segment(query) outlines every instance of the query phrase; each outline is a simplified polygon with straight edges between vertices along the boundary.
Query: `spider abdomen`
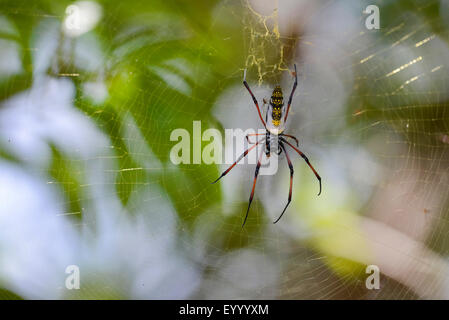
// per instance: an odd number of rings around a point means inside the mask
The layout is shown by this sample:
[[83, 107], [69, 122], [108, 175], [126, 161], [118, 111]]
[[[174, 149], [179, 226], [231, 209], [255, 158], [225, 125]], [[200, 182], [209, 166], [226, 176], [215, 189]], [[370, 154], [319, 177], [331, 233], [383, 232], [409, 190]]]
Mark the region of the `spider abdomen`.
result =
[[283, 95], [282, 90], [280, 86], [276, 86], [273, 91], [270, 102], [271, 110], [271, 121], [273, 126], [275, 127], [279, 127], [281, 123], [281, 121], [283, 110]]
[[273, 125], [277, 127], [278, 126], [280, 125], [282, 114], [282, 107], [273, 107], [272, 110], [272, 121]]

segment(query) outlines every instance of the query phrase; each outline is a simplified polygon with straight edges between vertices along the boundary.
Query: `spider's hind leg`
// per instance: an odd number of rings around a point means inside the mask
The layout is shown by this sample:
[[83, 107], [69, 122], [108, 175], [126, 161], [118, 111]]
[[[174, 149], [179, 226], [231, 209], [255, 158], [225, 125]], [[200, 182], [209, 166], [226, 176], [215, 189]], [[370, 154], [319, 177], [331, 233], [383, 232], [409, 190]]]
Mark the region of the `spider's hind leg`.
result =
[[290, 171], [290, 185], [289, 190], [288, 201], [281, 214], [274, 222], [275, 223], [277, 223], [281, 218], [285, 212], [291, 201], [292, 197], [292, 188], [294, 171], [292, 163], [288, 154], [282, 142], [280, 140], [279, 144], [281, 148], [284, 152], [286, 156], [287, 161]]
[[297, 138], [295, 136], [282, 133], [281, 136], [281, 137], [285, 137], [293, 139], [295, 142], [297, 147], [299, 147], [299, 142]]
[[249, 152], [255, 148], [259, 144], [264, 142], [264, 138], [263, 140], [258, 141], [252, 146], [246, 150], [245, 150], [243, 154], [241, 154], [239, 158], [226, 170], [213, 182], [211, 183], [214, 184], [227, 174], [230, 171], [234, 168], [237, 163], [245, 157], [246, 157]]
[[251, 204], [254, 196], [255, 188], [260, 167], [261, 167], [261, 160], [263, 155], [263, 151], [261, 152], [260, 153], [260, 157], [259, 155], [258, 161], [256, 166], [254, 179], [251, 194], [249, 200], [248, 206], [246, 214], [242, 227], [243, 228], [247, 220]]
[[318, 197], [321, 193], [322, 187], [321, 182], [321, 178], [310, 162], [306, 155], [301, 151], [286, 140], [282, 138], [281, 137], [281, 141], [284, 143], [285, 143], [295, 150], [305, 161], [311, 170], [312, 170], [319, 182], [319, 190]]

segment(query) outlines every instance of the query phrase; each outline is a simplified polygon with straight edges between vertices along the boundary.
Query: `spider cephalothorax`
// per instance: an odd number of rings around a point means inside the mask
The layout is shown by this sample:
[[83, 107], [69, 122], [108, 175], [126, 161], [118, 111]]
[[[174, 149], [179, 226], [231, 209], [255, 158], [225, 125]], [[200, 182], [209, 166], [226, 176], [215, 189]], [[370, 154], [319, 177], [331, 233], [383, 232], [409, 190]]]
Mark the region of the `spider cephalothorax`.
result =
[[276, 86], [273, 91], [270, 102], [272, 109], [272, 124], [276, 127], [280, 125], [281, 121], [283, 104], [283, 95], [282, 90], [280, 86]]
[[[246, 70], [245, 70], [243, 83], [250, 94], [257, 109], [261, 121], [266, 131], [265, 133], [260, 133], [248, 134], [246, 138], [250, 144], [253, 144], [226, 170], [212, 183], [215, 183], [232, 170], [238, 162], [248, 155], [248, 153], [260, 144], [264, 145], [265, 152], [260, 153], [256, 167], [254, 180], [243, 225], [245, 224], [253, 198], [257, 179], [261, 165], [261, 160], [264, 153], [268, 159], [270, 156], [271, 150], [270, 146], [273, 139], [277, 139], [278, 148], [275, 152], [279, 155], [284, 151], [290, 171], [290, 186], [289, 190], [288, 201], [281, 214], [274, 223], [278, 222], [283, 215], [291, 201], [294, 169], [288, 153], [286, 146], [290, 147], [303, 158], [315, 175], [319, 182], [319, 191], [318, 196], [321, 192], [321, 178], [309, 161], [307, 157], [298, 147], [298, 139], [294, 136], [283, 133], [285, 122], [286, 122], [294, 93], [297, 86], [297, 74], [295, 65], [295, 70], [294, 74], [295, 80], [289, 98], [285, 115], [283, 119], [283, 96], [281, 87], [277, 86], [274, 88], [266, 115], [266, 122], [264, 120], [257, 100], [246, 81]], [[249, 136], [261, 137], [262, 139], [254, 142], [250, 142]], [[271, 124], [268, 122], [269, 108], [271, 108]], [[296, 142], [296, 147], [287, 140], [292, 139]], [[266, 103], [264, 99], [264, 104]]]

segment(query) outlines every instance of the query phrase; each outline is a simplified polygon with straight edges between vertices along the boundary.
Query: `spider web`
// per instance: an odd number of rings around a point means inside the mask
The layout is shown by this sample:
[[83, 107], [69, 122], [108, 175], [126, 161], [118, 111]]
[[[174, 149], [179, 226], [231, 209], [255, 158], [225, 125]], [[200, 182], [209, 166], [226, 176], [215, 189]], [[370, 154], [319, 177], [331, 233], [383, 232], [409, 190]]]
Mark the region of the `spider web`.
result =
[[[345, 197], [343, 192], [335, 203], [335, 208], [326, 208], [326, 220], [340, 225], [334, 229], [316, 225], [307, 229], [321, 237], [330, 237], [330, 243], [308, 236], [309, 244], [322, 248], [315, 252], [299, 250], [289, 257], [284, 289], [285, 297], [333, 298], [342, 296], [374, 298], [409, 298], [417, 295], [432, 296], [432, 291], [445, 291], [437, 283], [436, 278], [447, 281], [445, 262], [399, 248], [399, 244], [389, 243], [380, 236], [384, 231], [387, 238], [397, 236], [380, 227], [360, 237], [361, 228], [353, 228], [351, 218], [335, 213], [341, 210], [356, 210], [369, 217], [357, 221], [360, 225], [371, 224], [371, 218], [377, 219], [415, 240], [426, 242], [434, 249], [436, 245], [441, 251], [445, 230], [435, 225], [446, 225], [446, 186], [446, 134], [445, 112], [447, 97], [447, 73], [442, 70], [447, 66], [441, 57], [447, 55], [447, 33], [438, 23], [440, 17], [424, 21], [435, 9], [435, 3], [410, 2], [408, 8], [385, 4], [381, 9], [381, 16], [389, 25], [382, 24], [382, 31], [367, 31], [363, 23], [368, 15], [358, 15], [369, 3], [339, 7], [333, 2], [325, 2], [309, 11], [305, 4], [303, 17], [310, 13], [301, 29], [304, 34], [295, 38], [278, 36], [279, 25], [273, 22], [271, 35], [266, 37], [265, 45], [259, 42], [264, 32], [254, 32], [253, 25], [249, 46], [252, 61], [261, 61], [266, 69], [272, 70], [272, 65], [266, 64], [264, 52], [269, 43], [275, 42], [272, 48], [278, 48], [278, 66], [284, 65], [284, 44], [299, 43], [298, 50], [292, 55], [301, 60], [299, 92], [296, 96], [296, 106], [305, 106], [303, 112], [290, 122], [300, 124], [292, 128], [299, 137], [328, 151], [320, 157], [332, 157], [334, 170], [346, 171], [349, 176], [335, 174], [334, 179], [341, 179], [358, 190], [355, 203], [352, 199], [340, 200]], [[368, 291], [365, 287], [366, 272], [345, 262], [346, 254], [353, 257], [355, 248], [341, 251], [333, 245], [332, 241], [366, 241], [368, 247], [360, 246], [370, 257], [360, 259], [385, 268], [390, 276], [383, 280], [380, 290]], [[390, 251], [398, 256], [403, 255], [407, 265], [404, 269], [375, 261]], [[438, 276], [426, 274], [433, 281], [427, 286], [413, 279], [417, 271], [430, 267]], [[355, 89], [346, 96], [332, 85], [332, 76], [336, 76], [343, 86]], [[275, 8], [272, 16], [256, 17], [266, 31], [266, 20], [279, 18], [279, 8]], [[312, 214], [321, 215], [319, 205], [306, 205], [299, 206], [298, 211], [312, 210]], [[284, 14], [283, 19], [289, 22], [299, 20], [296, 15]], [[271, 184], [266, 194], [277, 194], [278, 184]], [[343, 229], [356, 233], [354, 237], [340, 234]], [[344, 28], [335, 16], [350, 21]], [[322, 217], [309, 218], [309, 223], [317, 223]], [[375, 203], [388, 199], [384, 206]], [[259, 71], [259, 82], [265, 74]], [[333, 252], [340, 252], [341, 257], [335, 257]], [[335, 153], [329, 151], [346, 146]], [[425, 260], [421, 266], [417, 259]], [[345, 102], [347, 109], [340, 109]], [[338, 185], [335, 180], [327, 183]], [[342, 277], [336, 280], [335, 273]], [[329, 275], [329, 264], [333, 275]], [[412, 290], [403, 285], [413, 286]], [[446, 256], [446, 248], [441, 253]], [[348, 124], [350, 128], [341, 129]]]
[[[5, 5], [1, 39], [10, 46], [10, 74], [21, 74], [12, 66], [15, 39], [22, 31], [9, 24], [8, 18], [37, 19], [34, 36], [26, 48], [33, 57], [34, 79], [32, 89], [12, 94], [25, 80], [6, 76], [2, 92], [10, 98], [2, 100], [1, 144], [3, 181], [2, 196], [10, 201], [1, 212], [0, 224], [19, 231], [0, 238], [3, 249], [0, 282], [5, 298], [13, 293], [26, 298], [262, 298], [319, 299], [342, 298], [393, 298], [444, 297], [447, 283], [447, 144], [448, 58], [447, 1], [383, 1], [380, 5], [381, 30], [368, 30], [365, 25], [367, 1], [353, 4], [330, 1], [291, 1], [273, 2], [225, 1], [214, 5], [209, 23], [187, 29], [182, 16], [193, 13], [181, 2], [169, 5], [170, 11], [143, 13], [148, 7], [139, 0], [132, 5], [99, 3], [103, 15], [96, 30], [66, 43], [59, 38], [64, 10]], [[215, 186], [210, 184], [227, 165], [201, 164], [173, 165], [168, 154], [175, 143], [168, 138], [175, 128], [188, 129], [195, 144], [192, 121], [201, 120], [202, 128], [261, 128], [254, 106], [241, 81], [246, 67], [249, 84], [259, 101], [270, 96], [273, 85], [281, 82], [285, 97], [291, 92], [293, 63], [298, 65], [298, 84], [286, 130], [299, 138], [301, 148], [323, 178], [323, 194], [317, 198], [318, 183], [306, 164], [290, 151], [295, 170], [292, 203], [278, 224], [272, 225], [287, 202], [289, 173], [285, 158], [280, 158], [278, 174], [259, 177], [247, 225], [241, 228], [254, 175], [254, 166], [243, 161]], [[77, 264], [81, 271], [81, 290], [75, 292], [64, 289], [66, 265]], [[382, 273], [379, 291], [365, 288], [366, 265], [377, 265]], [[29, 258], [19, 250], [24, 244], [35, 243], [36, 256]], [[57, 63], [58, 52], [73, 53], [73, 58]], [[201, 31], [204, 35], [185, 45], [182, 41]], [[120, 30], [110, 40], [110, 25]]]

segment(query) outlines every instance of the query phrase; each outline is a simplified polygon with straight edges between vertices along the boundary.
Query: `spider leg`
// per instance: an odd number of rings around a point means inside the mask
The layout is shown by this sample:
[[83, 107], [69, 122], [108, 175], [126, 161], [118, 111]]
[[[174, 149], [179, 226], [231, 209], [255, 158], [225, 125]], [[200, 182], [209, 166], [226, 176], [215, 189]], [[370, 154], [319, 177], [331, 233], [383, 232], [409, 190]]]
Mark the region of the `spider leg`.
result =
[[265, 133], [255, 133], [251, 134], [247, 134], [245, 138], [246, 138], [246, 139], [249, 144], [253, 144], [254, 143], [250, 141], [248, 137], [251, 136], [256, 136], [265, 135]]
[[297, 73], [296, 64], [294, 65], [295, 71], [295, 81], [288, 101], [288, 106], [286, 112], [285, 119], [284, 117], [284, 122], [286, 122], [288, 115], [289, 111], [292, 101], [293, 95], [296, 89], [297, 85]]
[[278, 222], [281, 218], [285, 212], [291, 201], [292, 195], [292, 188], [294, 171], [293, 166], [288, 153], [287, 152], [282, 142], [280, 142], [280, 145], [286, 156], [286, 157], [290, 171], [290, 185], [289, 190], [288, 201], [281, 214], [274, 222], [274, 224]]
[[249, 92], [257, 109], [260, 119], [262, 122], [265, 128], [266, 128], [266, 124], [264, 120], [263, 119], [259, 106], [257, 100], [251, 90], [247, 82], [246, 81], [246, 70], [245, 68], [244, 74], [244, 78], [243, 83], [246, 88]]
[[280, 136], [287, 137], [292, 139], [295, 140], [297, 148], [298, 146], [299, 148], [299, 143], [298, 139], [294, 136], [285, 134], [281, 134]]
[[285, 139], [281, 138], [281, 141], [287, 144], [297, 152], [305, 161], [314, 173], [319, 182], [319, 191], [318, 195], [320, 195], [322, 186], [321, 185], [321, 178], [314, 168], [310, 163], [308, 159], [305, 154], [301, 152], [298, 148], [295, 147], [287, 141]]
[[278, 146], [278, 150], [276, 154], [279, 156], [282, 152], [282, 150], [280, 146]]
[[255, 175], [252, 188], [251, 194], [249, 200], [248, 206], [246, 214], [242, 227], [243, 228], [247, 220], [250, 208], [254, 195], [256, 183], [259, 172], [259, 171], [261, 164], [261, 160], [264, 153], [263, 150], [262, 150], [258, 159], [258, 160], [255, 171]]
[[270, 133], [267, 129], [266, 131], [266, 142], [265, 147], [266, 145], [266, 151], [265, 151], [267, 158], [269, 158], [271, 153], [271, 145], [270, 138], [271, 134]]
[[246, 150], [244, 152], [230, 167], [221, 174], [219, 178], [218, 178], [213, 182], [211, 183], [213, 184], [215, 183], [228, 173], [237, 163], [241, 160], [253, 149], [260, 143], [264, 141], [265, 140], [262, 140], [255, 143], [255, 144]]

